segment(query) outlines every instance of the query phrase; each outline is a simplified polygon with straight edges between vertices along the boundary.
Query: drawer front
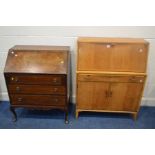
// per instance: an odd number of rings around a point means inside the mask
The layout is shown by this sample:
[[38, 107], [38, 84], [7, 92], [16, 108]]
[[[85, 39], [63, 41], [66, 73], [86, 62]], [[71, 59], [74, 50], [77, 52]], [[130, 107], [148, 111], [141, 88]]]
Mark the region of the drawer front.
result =
[[38, 106], [36, 105], [48, 106], [57, 105], [64, 106], [66, 104], [66, 100], [65, 96], [61, 96], [60, 98], [60, 96], [44, 95], [10, 95], [11, 100], [11, 104], [16, 105], [34, 105]]
[[64, 86], [57, 86], [41, 85], [10, 85], [8, 86], [9, 90], [10, 93], [19, 94], [57, 94], [64, 95], [66, 94], [66, 90]]
[[7, 80], [9, 84], [38, 84], [42, 85], [40, 84], [56, 85], [64, 85], [65, 81], [65, 76], [61, 75], [22, 75], [8, 74], [10, 75], [6, 75]]
[[86, 70], [109, 71], [118, 72], [116, 71], [136, 72], [145, 72], [146, 68], [147, 57], [148, 53], [148, 49], [147, 45], [143, 44], [125, 44], [99, 43], [79, 43], [78, 52], [78, 70], [82, 70], [82, 71]]
[[105, 82], [129, 82], [144, 83], [145, 81], [145, 76], [107, 76], [100, 74], [97, 75], [93, 74], [81, 74], [79, 75], [78, 76], [78, 81], [90, 81]]

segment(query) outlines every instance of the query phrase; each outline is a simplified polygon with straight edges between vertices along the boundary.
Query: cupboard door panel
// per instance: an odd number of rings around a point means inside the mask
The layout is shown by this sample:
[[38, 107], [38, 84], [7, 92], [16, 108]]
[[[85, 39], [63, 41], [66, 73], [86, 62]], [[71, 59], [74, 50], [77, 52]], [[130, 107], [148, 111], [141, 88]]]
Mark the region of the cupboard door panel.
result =
[[124, 110], [131, 111], [137, 111], [139, 106], [140, 99], [143, 91], [143, 84], [137, 83], [128, 83], [128, 87], [127, 85], [128, 89], [127, 90], [125, 99], [124, 104]]
[[99, 82], [78, 82], [77, 97], [77, 107], [78, 109], [93, 110], [101, 110], [105, 108], [107, 104], [108, 100], [107, 95], [109, 87], [109, 83]]
[[147, 45], [143, 44], [122, 44], [94, 43], [79, 43], [78, 60], [78, 70], [85, 70], [90, 71], [88, 70], [94, 71], [92, 70], [99, 71], [111, 71], [115, 72], [119, 71], [134, 72], [145, 72], [146, 68], [147, 56]]
[[122, 111], [129, 111], [136, 112], [138, 108], [139, 104], [139, 100], [141, 96], [143, 85], [144, 84], [136, 83], [112, 83], [110, 86], [110, 94], [111, 94], [109, 98], [109, 103], [107, 107], [107, 110]]

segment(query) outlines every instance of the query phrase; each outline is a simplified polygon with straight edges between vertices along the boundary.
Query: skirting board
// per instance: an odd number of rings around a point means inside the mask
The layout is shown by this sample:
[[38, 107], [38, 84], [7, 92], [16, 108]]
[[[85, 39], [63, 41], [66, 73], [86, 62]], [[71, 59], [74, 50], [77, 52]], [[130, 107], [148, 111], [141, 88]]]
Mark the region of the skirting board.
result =
[[[144, 106], [155, 106], [155, 98], [148, 98], [144, 97], [143, 96], [141, 105]], [[0, 101], [9, 101], [8, 93], [6, 91], [5, 93], [1, 93], [0, 96]], [[75, 96], [72, 96], [71, 101], [74, 105], [75, 104], [76, 98]]]

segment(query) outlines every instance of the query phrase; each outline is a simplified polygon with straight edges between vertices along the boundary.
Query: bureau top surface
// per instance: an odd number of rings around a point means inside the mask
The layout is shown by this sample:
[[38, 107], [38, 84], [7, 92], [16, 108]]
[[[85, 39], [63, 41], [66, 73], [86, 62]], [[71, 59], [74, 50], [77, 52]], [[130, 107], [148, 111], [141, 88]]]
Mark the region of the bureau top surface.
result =
[[21, 50], [24, 51], [69, 51], [69, 47], [67, 46], [48, 46], [34, 45], [16, 45], [9, 50], [19, 51]]
[[65, 46], [31, 46], [21, 45], [19, 46], [15, 46], [9, 50], [4, 71], [6, 73], [29, 73], [48, 74], [67, 74], [68, 70], [69, 52], [69, 47]]
[[82, 42], [95, 43], [100, 43], [98, 42], [103, 43], [131, 43], [135, 44], [133, 43], [142, 44], [148, 44], [148, 42], [146, 40], [137, 38], [110, 38], [96, 37], [79, 37], [78, 40], [78, 42]]

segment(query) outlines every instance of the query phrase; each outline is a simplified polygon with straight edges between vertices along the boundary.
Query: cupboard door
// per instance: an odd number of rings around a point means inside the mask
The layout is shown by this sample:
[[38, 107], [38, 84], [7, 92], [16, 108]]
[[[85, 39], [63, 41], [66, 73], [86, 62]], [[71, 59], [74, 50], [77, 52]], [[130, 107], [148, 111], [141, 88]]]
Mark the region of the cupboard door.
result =
[[145, 72], [146, 68], [147, 56], [147, 45], [143, 44], [122, 44], [94, 43], [79, 43], [78, 58], [78, 70], [85, 70], [90, 71], [88, 70], [99, 71], [111, 71], [115, 72], [119, 71], [134, 72]]
[[130, 111], [135, 112], [137, 111], [139, 106], [139, 102], [141, 95], [143, 87], [143, 84], [139, 83], [111, 83], [110, 86], [110, 91], [109, 102], [107, 108], [107, 110], [120, 111]]
[[77, 97], [77, 107], [78, 109], [93, 110], [101, 110], [105, 108], [108, 102], [108, 95], [109, 83], [99, 82], [78, 82]]

